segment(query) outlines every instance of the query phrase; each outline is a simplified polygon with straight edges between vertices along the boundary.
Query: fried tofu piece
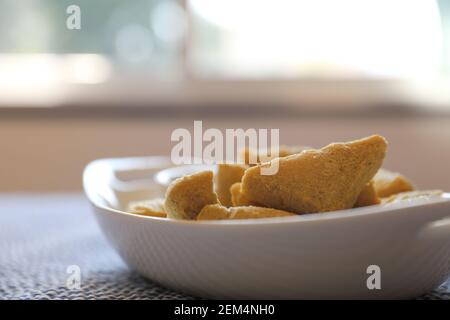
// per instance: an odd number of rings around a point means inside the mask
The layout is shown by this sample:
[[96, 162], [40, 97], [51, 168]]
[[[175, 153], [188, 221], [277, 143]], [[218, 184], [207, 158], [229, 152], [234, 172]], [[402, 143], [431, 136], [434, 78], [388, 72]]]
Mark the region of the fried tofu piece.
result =
[[228, 207], [232, 205], [231, 195], [230, 191], [230, 187], [236, 182], [240, 182], [243, 175], [247, 167], [247, 166], [239, 164], [217, 164], [217, 173], [215, 177], [216, 186], [216, 190], [218, 198], [221, 204]]
[[198, 215], [196, 219], [197, 220], [220, 220], [229, 219], [230, 217], [230, 212], [228, 208], [223, 206], [219, 204], [215, 204], [211, 205], [208, 205], [204, 207], [203, 208]]
[[388, 197], [395, 194], [414, 190], [412, 183], [405, 177], [401, 174], [384, 169], [380, 169], [374, 177], [374, 187], [379, 197]]
[[261, 207], [253, 206], [243, 206], [239, 207], [234, 207], [230, 208], [231, 213], [230, 215], [230, 219], [248, 219], [263, 218], [280, 217], [295, 216], [296, 214], [282, 210], [277, 210], [277, 209]]
[[166, 217], [167, 215], [164, 208], [164, 199], [160, 198], [155, 198], [157, 199], [139, 201], [131, 202], [128, 206], [128, 212], [135, 214], [147, 216], [160, 217]]
[[246, 206], [257, 205], [255, 204], [250, 201], [242, 194], [241, 189], [241, 182], [237, 182], [230, 187], [231, 198], [232, 206], [236, 207], [237, 206]]
[[354, 207], [361, 207], [380, 204], [381, 202], [380, 198], [378, 196], [374, 187], [374, 184], [372, 179], [363, 189], [359, 195], [355, 204]]
[[407, 200], [418, 198], [428, 198], [436, 196], [440, 196], [443, 192], [442, 190], [418, 190], [420, 191], [415, 191], [403, 192], [395, 194], [389, 197], [383, 199], [382, 202], [384, 204], [396, 203], [397, 202]]
[[378, 134], [346, 143], [333, 143], [319, 150], [306, 150], [298, 154], [272, 160], [278, 162], [278, 172], [273, 175], [261, 175], [261, 167], [269, 164], [263, 164], [247, 169], [243, 177], [241, 189], [244, 196], [251, 201], [257, 202], [266, 207], [278, 209], [299, 214], [331, 211], [352, 208], [365, 185], [370, 181], [381, 166], [387, 149], [387, 141]]
[[197, 217], [197, 220], [212, 220], [235, 219], [249, 219], [264, 218], [277, 217], [294, 216], [295, 214], [288, 212], [274, 209], [270, 208], [266, 208], [253, 206], [244, 206], [227, 208], [223, 206], [215, 204], [217, 205], [211, 205], [205, 206]]
[[181, 177], [172, 182], [169, 186], [166, 192], [164, 206], [168, 218], [179, 219], [185, 219], [190, 220], [195, 219], [198, 214], [202, 209], [206, 205], [219, 203], [216, 193], [213, 190], [213, 175], [212, 171], [203, 171], [194, 174]]
[[257, 150], [249, 148], [244, 148], [240, 150], [239, 155], [239, 160], [248, 165], [254, 165], [258, 164], [262, 162], [266, 162], [278, 157], [284, 157], [302, 152], [304, 150], [312, 149], [310, 147], [302, 146], [292, 146], [280, 145], [278, 155], [271, 154], [270, 149], [265, 149]]

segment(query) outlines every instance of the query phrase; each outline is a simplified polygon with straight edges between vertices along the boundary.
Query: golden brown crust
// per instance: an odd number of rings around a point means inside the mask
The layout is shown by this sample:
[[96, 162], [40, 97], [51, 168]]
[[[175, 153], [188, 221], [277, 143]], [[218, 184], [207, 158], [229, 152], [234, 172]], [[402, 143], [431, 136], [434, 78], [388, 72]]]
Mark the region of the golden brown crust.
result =
[[165, 210], [169, 218], [178, 219], [194, 219], [204, 206], [218, 203], [217, 196], [213, 190], [213, 173], [210, 171], [205, 171], [182, 177], [172, 182], [169, 186], [166, 192], [165, 203]]
[[252, 149], [247, 147], [240, 150], [239, 155], [239, 160], [248, 165], [253, 165], [272, 160], [278, 157], [284, 157], [295, 154], [300, 153], [305, 150], [311, 149], [310, 147], [302, 146], [294, 146], [280, 145], [279, 148], [278, 155], [274, 155], [270, 154], [270, 150], [265, 149], [263, 150], [258, 150]]
[[295, 214], [290, 212], [269, 208], [253, 206], [242, 206], [240, 207], [233, 207], [229, 209], [231, 212], [230, 219], [246, 219], [265, 218], [278, 217], [295, 216]]
[[230, 215], [228, 208], [218, 204], [211, 204], [213, 205], [208, 205], [204, 207], [203, 208], [200, 212], [196, 218], [196, 220], [220, 220], [229, 219]]
[[135, 214], [147, 216], [162, 217], [166, 217], [167, 215], [164, 208], [164, 199], [160, 198], [156, 198], [156, 199], [140, 201], [131, 202], [128, 207], [128, 212]]
[[380, 169], [374, 177], [374, 187], [379, 197], [388, 197], [397, 193], [410, 191], [414, 190], [413, 184], [405, 177], [401, 174], [384, 169]]
[[216, 185], [216, 190], [219, 200], [221, 204], [228, 207], [232, 205], [232, 196], [230, 192], [230, 188], [235, 182], [240, 182], [243, 175], [247, 167], [247, 166], [239, 164], [217, 164], [217, 173], [215, 177]]
[[381, 201], [376, 192], [374, 187], [373, 180], [371, 180], [362, 190], [359, 195], [355, 204], [354, 207], [361, 207], [380, 204], [382, 202]]
[[215, 205], [208, 205], [203, 208], [197, 217], [197, 220], [213, 220], [236, 219], [248, 219], [265, 218], [276, 217], [295, 216], [293, 213], [275, 209], [252, 206], [244, 206], [227, 208], [223, 206], [217, 204]]
[[333, 143], [319, 150], [306, 150], [299, 154], [272, 160], [279, 162], [279, 169], [276, 175], [260, 175], [261, 165], [247, 169], [242, 180], [241, 190], [246, 198], [268, 207], [293, 212], [299, 214], [321, 212], [352, 208], [364, 186], [369, 182], [381, 166], [387, 147], [387, 142], [382, 136], [374, 135], [369, 137], [347, 143]]
[[242, 194], [241, 189], [241, 182], [237, 182], [230, 187], [231, 198], [232, 206], [236, 207], [237, 206], [246, 206], [257, 205], [257, 204], [250, 201]]

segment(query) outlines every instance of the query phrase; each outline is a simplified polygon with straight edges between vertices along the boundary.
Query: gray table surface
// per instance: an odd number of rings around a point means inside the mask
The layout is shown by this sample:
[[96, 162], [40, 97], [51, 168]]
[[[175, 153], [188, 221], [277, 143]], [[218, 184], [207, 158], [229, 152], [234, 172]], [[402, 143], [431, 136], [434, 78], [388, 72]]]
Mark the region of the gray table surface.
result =
[[[128, 268], [103, 237], [95, 221], [88, 203], [82, 194], [53, 193], [45, 194], [7, 193], [0, 195], [0, 299], [193, 299], [190, 296], [164, 288], [142, 277]], [[68, 266], [79, 266], [81, 273], [81, 284], [79, 289], [68, 289], [66, 285], [69, 275]], [[419, 299], [450, 299], [450, 278], [445, 284]]]

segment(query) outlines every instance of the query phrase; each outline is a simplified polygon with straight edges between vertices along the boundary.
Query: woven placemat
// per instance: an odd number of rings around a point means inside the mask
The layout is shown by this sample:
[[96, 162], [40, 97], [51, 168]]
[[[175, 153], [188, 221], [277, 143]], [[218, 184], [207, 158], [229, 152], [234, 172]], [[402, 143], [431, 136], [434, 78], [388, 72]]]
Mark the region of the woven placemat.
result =
[[[142, 277], [128, 268], [103, 237], [96, 223], [86, 199], [80, 194], [2, 194], [0, 201], [0, 299], [193, 299], [193, 297], [162, 287]], [[450, 280], [445, 284], [419, 299], [450, 299]], [[77, 266], [81, 272], [80, 288], [68, 289], [66, 284], [70, 276], [71, 266]]]

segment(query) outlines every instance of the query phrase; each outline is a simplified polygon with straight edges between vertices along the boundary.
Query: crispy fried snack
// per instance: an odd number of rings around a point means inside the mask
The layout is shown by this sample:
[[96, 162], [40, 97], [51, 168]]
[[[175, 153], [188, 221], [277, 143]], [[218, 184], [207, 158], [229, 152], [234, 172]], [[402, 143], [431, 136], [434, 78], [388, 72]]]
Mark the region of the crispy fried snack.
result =
[[218, 203], [217, 196], [213, 190], [213, 173], [210, 171], [203, 171], [201, 172], [186, 176], [177, 179], [170, 184], [166, 192], [164, 207], [168, 217], [176, 219], [195, 219], [204, 206]]
[[420, 191], [415, 191], [403, 192], [395, 194], [382, 200], [382, 203], [385, 204], [395, 203], [400, 201], [412, 199], [417, 198], [427, 198], [440, 195], [444, 192], [441, 190], [418, 190]]
[[306, 150], [298, 154], [272, 160], [279, 161], [279, 169], [276, 175], [261, 175], [260, 171], [263, 164], [247, 169], [243, 177], [241, 191], [246, 198], [267, 207], [293, 212], [299, 214], [321, 212], [352, 208], [365, 185], [370, 181], [381, 166], [384, 158], [387, 146], [386, 140], [377, 134], [369, 137], [346, 143], [333, 143], [319, 150]]
[[412, 183], [405, 177], [401, 174], [384, 169], [380, 169], [374, 177], [374, 187], [379, 197], [388, 197], [397, 193], [410, 191], [414, 190]]
[[[240, 150], [239, 155], [239, 160], [248, 165], [253, 165], [258, 164], [265, 161], [269, 161], [275, 158], [280, 157], [284, 157], [302, 152], [304, 150], [312, 149], [310, 147], [302, 146], [292, 146], [280, 145], [278, 155], [274, 155], [270, 154], [270, 150], [259, 150], [251, 149], [247, 147]], [[267, 158], [262, 159], [263, 156]]]
[[238, 182], [233, 184], [230, 188], [232, 206], [234, 207], [241, 206], [246, 206], [257, 205], [255, 204], [250, 201], [242, 194], [241, 189], [241, 182]]
[[374, 186], [373, 180], [371, 180], [363, 189], [359, 195], [355, 204], [354, 207], [361, 207], [379, 204], [381, 203], [381, 201], [376, 192]]
[[290, 212], [275, 209], [271, 208], [258, 207], [254, 206], [243, 206], [241, 207], [234, 207], [230, 208], [231, 214], [229, 219], [250, 219], [261, 218], [280, 217], [295, 216], [295, 214]]
[[235, 219], [249, 219], [262, 218], [277, 217], [294, 216], [295, 214], [288, 212], [280, 210], [270, 208], [266, 208], [253, 206], [244, 206], [227, 208], [223, 206], [215, 204], [217, 205], [208, 205], [203, 208], [200, 213], [197, 217], [197, 220], [212, 220]]
[[239, 164], [217, 164], [217, 173], [215, 177], [216, 186], [216, 190], [219, 200], [221, 204], [228, 207], [232, 205], [231, 195], [230, 191], [230, 187], [236, 182], [240, 182], [243, 175], [247, 167], [247, 166]]
[[215, 204], [211, 205], [208, 205], [204, 207], [203, 208], [198, 215], [196, 219], [197, 220], [220, 220], [229, 219], [230, 217], [230, 212], [228, 208], [223, 206], [219, 204]]
[[162, 217], [167, 217], [164, 207], [164, 199], [160, 198], [155, 198], [157, 199], [147, 200], [141, 201], [131, 202], [128, 207], [128, 212], [135, 214], [147, 216]]

